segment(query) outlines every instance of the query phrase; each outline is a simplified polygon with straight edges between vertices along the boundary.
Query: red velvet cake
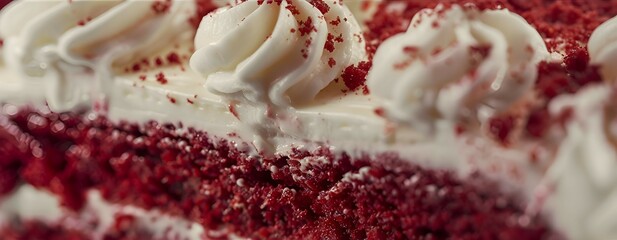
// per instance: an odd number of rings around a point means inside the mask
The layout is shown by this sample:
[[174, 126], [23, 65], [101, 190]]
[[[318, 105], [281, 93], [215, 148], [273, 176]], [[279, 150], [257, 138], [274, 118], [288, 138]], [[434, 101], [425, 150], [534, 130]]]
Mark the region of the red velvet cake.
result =
[[386, 0], [380, 1], [342, 0], [113, 0], [18, 0], [1, 2], [0, 31], [3, 58], [0, 67], [0, 239], [576, 239], [600, 240], [617, 238], [617, 117], [617, 90], [613, 85], [617, 72], [617, 0], [478, 0]]

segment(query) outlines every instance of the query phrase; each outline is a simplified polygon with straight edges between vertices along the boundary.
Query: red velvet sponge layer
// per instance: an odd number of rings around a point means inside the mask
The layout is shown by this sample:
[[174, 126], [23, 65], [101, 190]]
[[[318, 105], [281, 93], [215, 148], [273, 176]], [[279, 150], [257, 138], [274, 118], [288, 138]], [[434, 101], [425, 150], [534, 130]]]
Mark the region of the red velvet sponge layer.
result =
[[[61, 114], [24, 108], [18, 111], [12, 106], [5, 106], [0, 118], [0, 193], [8, 194], [21, 184], [27, 183], [58, 195], [65, 207], [77, 211], [84, 206], [85, 192], [90, 189], [98, 189], [109, 202], [134, 205], [147, 209], [157, 209], [163, 212], [195, 221], [210, 229], [226, 228], [237, 235], [257, 238], [294, 239], [404, 239], [545, 239], [554, 234], [542, 219], [528, 218], [512, 198], [502, 195], [495, 186], [478, 175], [462, 182], [449, 172], [424, 169], [394, 156], [385, 154], [372, 159], [366, 157], [353, 159], [345, 154], [335, 156], [325, 149], [312, 152], [296, 151], [287, 156], [267, 158], [249, 157], [224, 140], [215, 140], [205, 133], [191, 129], [179, 131], [177, 126], [152, 122], [144, 125], [124, 123], [113, 124], [105, 118], [65, 113]], [[16, 219], [12, 226], [3, 230], [15, 236], [21, 234], [76, 234], [35, 223], [21, 223]], [[122, 236], [145, 236], [140, 229], [133, 229], [140, 234], [128, 234], [133, 230], [123, 225]]]

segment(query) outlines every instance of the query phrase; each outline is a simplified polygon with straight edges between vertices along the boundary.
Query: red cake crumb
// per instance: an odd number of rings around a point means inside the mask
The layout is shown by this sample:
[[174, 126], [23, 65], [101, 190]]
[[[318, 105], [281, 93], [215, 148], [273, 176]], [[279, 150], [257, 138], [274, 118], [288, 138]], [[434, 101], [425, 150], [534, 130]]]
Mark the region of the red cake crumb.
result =
[[319, 10], [324, 15], [328, 13], [330, 9], [327, 3], [322, 0], [309, 0], [309, 2]]
[[381, 107], [377, 107], [379, 108], [374, 109], [374, 113], [378, 116], [381, 117], [385, 117], [385, 109]]
[[159, 72], [159, 73], [155, 75], [156, 79], [156, 81], [164, 85], [168, 83], [168, 80], [163, 72]]
[[317, 30], [315, 26], [311, 17], [309, 15], [306, 20], [300, 20], [298, 23], [298, 29], [300, 33], [301, 36], [309, 35], [312, 32], [317, 32]]
[[78, 21], [77, 24], [79, 26], [84, 26], [93, 19], [91, 17], [87, 17], [86, 19]]
[[[19, 181], [56, 193], [66, 207], [78, 210], [84, 205], [84, 192], [90, 189], [98, 189], [108, 201], [138, 206], [189, 219], [215, 229], [226, 228], [240, 236], [256, 238], [291, 239], [403, 239], [545, 239], [554, 234], [541, 219], [527, 216], [513, 198], [502, 195], [497, 188], [478, 174], [463, 182], [449, 172], [423, 169], [393, 155], [381, 155], [376, 159], [352, 158], [345, 154], [337, 157], [324, 148], [311, 153], [297, 150], [288, 156], [257, 158], [250, 158], [224, 140], [214, 140], [205, 133], [190, 129], [179, 133], [176, 126], [152, 122], [142, 126], [125, 123], [113, 124], [104, 118], [86, 118], [78, 114], [60, 114], [23, 109], [15, 113], [8, 113], [0, 123], [0, 156], [3, 166], [15, 166], [21, 173]], [[113, 230], [108, 234], [112, 240], [133, 234], [133, 239], [142, 239], [143, 232], [129, 221], [117, 221], [119, 231]], [[10, 189], [16, 187], [13, 181], [1, 189]], [[47, 228], [48, 231], [63, 231], [58, 228]], [[20, 228], [10, 228], [2, 232], [10, 232]], [[39, 225], [34, 231], [47, 229]], [[40, 153], [33, 156], [35, 147]]]
[[495, 117], [489, 120], [488, 126], [490, 128], [488, 129], [490, 134], [495, 137], [498, 142], [504, 145], [508, 145], [510, 142], [510, 136], [512, 132], [516, 126], [516, 117], [511, 115], [506, 114], [501, 116]]
[[162, 14], [167, 13], [172, 5], [172, 1], [170, 0], [157, 0], [153, 2], [151, 7], [153, 11], [157, 14]]
[[336, 60], [332, 58], [329, 58], [328, 62], [328, 66], [331, 68], [335, 66], [336, 64]]
[[166, 58], [168, 63], [171, 64], [182, 64], [182, 63], [181, 59], [177, 53], [173, 52], [171, 53], [169, 53]]
[[160, 57], [156, 57], [155, 60], [155, 65], [160, 67], [161, 66], [163, 65], [163, 61]]
[[[348, 66], [341, 75], [341, 78], [348, 89], [343, 92], [351, 91], [355, 91], [362, 88], [366, 87], [365, 83], [367, 74], [373, 63], [368, 61], [364, 61], [354, 65]], [[368, 92], [368, 88], [367, 89]]]
[[177, 102], [176, 98], [173, 97], [168, 94], [166, 96], [169, 101], [173, 104], [175, 104]]
[[288, 4], [286, 7], [286, 9], [292, 13], [292, 15], [299, 15], [300, 13], [300, 12], [294, 4]]

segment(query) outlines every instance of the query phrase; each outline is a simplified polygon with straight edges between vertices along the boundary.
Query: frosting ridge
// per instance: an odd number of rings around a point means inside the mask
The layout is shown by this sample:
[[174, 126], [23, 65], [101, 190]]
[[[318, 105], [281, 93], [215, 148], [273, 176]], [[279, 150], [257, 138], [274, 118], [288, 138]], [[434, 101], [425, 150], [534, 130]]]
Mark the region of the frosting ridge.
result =
[[412, 20], [407, 32], [396, 35], [385, 41], [378, 49], [374, 58], [373, 68], [369, 71], [367, 83], [372, 94], [383, 99], [387, 116], [396, 121], [414, 125], [419, 128], [427, 130], [433, 128], [432, 123], [438, 119], [483, 121], [496, 113], [506, 109], [521, 98], [532, 86], [537, 76], [537, 63], [548, 58], [549, 54], [542, 38], [537, 31], [521, 17], [506, 10], [478, 10], [473, 6], [464, 6], [454, 5], [448, 8], [440, 5], [433, 9], [425, 9], [416, 14]]
[[265, 102], [280, 106], [287, 106], [310, 101], [324, 88], [340, 75], [343, 69], [364, 56], [364, 44], [359, 26], [347, 8], [338, 1], [316, 1], [322, 4], [301, 0], [267, 1], [250, 0], [238, 3], [234, 6], [220, 9], [203, 18], [195, 39], [196, 51], [191, 59], [191, 67], [206, 78], [206, 85], [209, 90], [219, 95], [240, 96], [252, 102]]

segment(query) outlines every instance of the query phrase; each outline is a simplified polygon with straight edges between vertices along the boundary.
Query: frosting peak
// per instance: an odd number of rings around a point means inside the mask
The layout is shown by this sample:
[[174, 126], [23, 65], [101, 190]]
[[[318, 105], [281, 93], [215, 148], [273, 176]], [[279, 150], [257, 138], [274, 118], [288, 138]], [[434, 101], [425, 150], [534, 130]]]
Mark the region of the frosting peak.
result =
[[566, 115], [565, 129], [558, 136], [563, 140], [556, 154], [555, 161], [547, 172], [545, 181], [552, 192], [549, 196], [548, 207], [558, 227], [562, 229], [571, 239], [615, 239], [617, 235], [617, 109], [616, 100], [617, 94], [615, 87], [604, 84], [588, 86], [574, 95], [564, 95], [557, 98], [550, 105], [551, 112], [557, 117]]
[[591, 63], [599, 65], [604, 80], [611, 81], [617, 80], [617, 17], [613, 17], [613, 18], [605, 22], [595, 29], [588, 42], [588, 47]]
[[540, 34], [521, 17], [506, 10], [491, 10], [481, 11], [469, 6], [463, 7], [456, 5], [446, 8], [441, 5], [436, 8], [422, 10], [413, 18], [407, 32], [392, 37], [384, 42], [378, 49], [374, 58], [374, 64], [368, 75], [367, 83], [371, 93], [385, 100], [386, 115], [394, 120], [414, 125], [422, 129], [431, 129], [435, 120], [442, 119], [455, 120], [465, 119], [483, 121], [498, 112], [508, 108], [530, 89], [537, 76], [537, 63], [550, 56]]
[[280, 106], [287, 106], [310, 101], [348, 66], [364, 56], [364, 44], [359, 26], [347, 8], [338, 1], [316, 1], [296, 0], [266, 1], [248, 0], [231, 7], [223, 8], [204, 17], [196, 36], [195, 43], [197, 50], [191, 58], [191, 67], [207, 78], [206, 85], [210, 91], [222, 95], [243, 97], [253, 102], [265, 102]]
[[14, 2], [3, 10], [0, 20], [0, 33], [5, 40], [5, 59], [8, 66], [18, 71], [26, 81], [33, 81], [45, 89], [49, 106], [54, 110], [59, 111], [67, 110], [84, 105], [105, 93], [113, 74], [112, 69], [115, 64], [122, 65], [160, 51], [174, 39], [183, 33], [193, 34], [188, 19], [195, 14], [196, 9], [193, 1], [170, 1], [113, 0], [105, 1], [75, 0], [71, 1], [61, 0], [40, 1], [36, 0], [22, 0]]

